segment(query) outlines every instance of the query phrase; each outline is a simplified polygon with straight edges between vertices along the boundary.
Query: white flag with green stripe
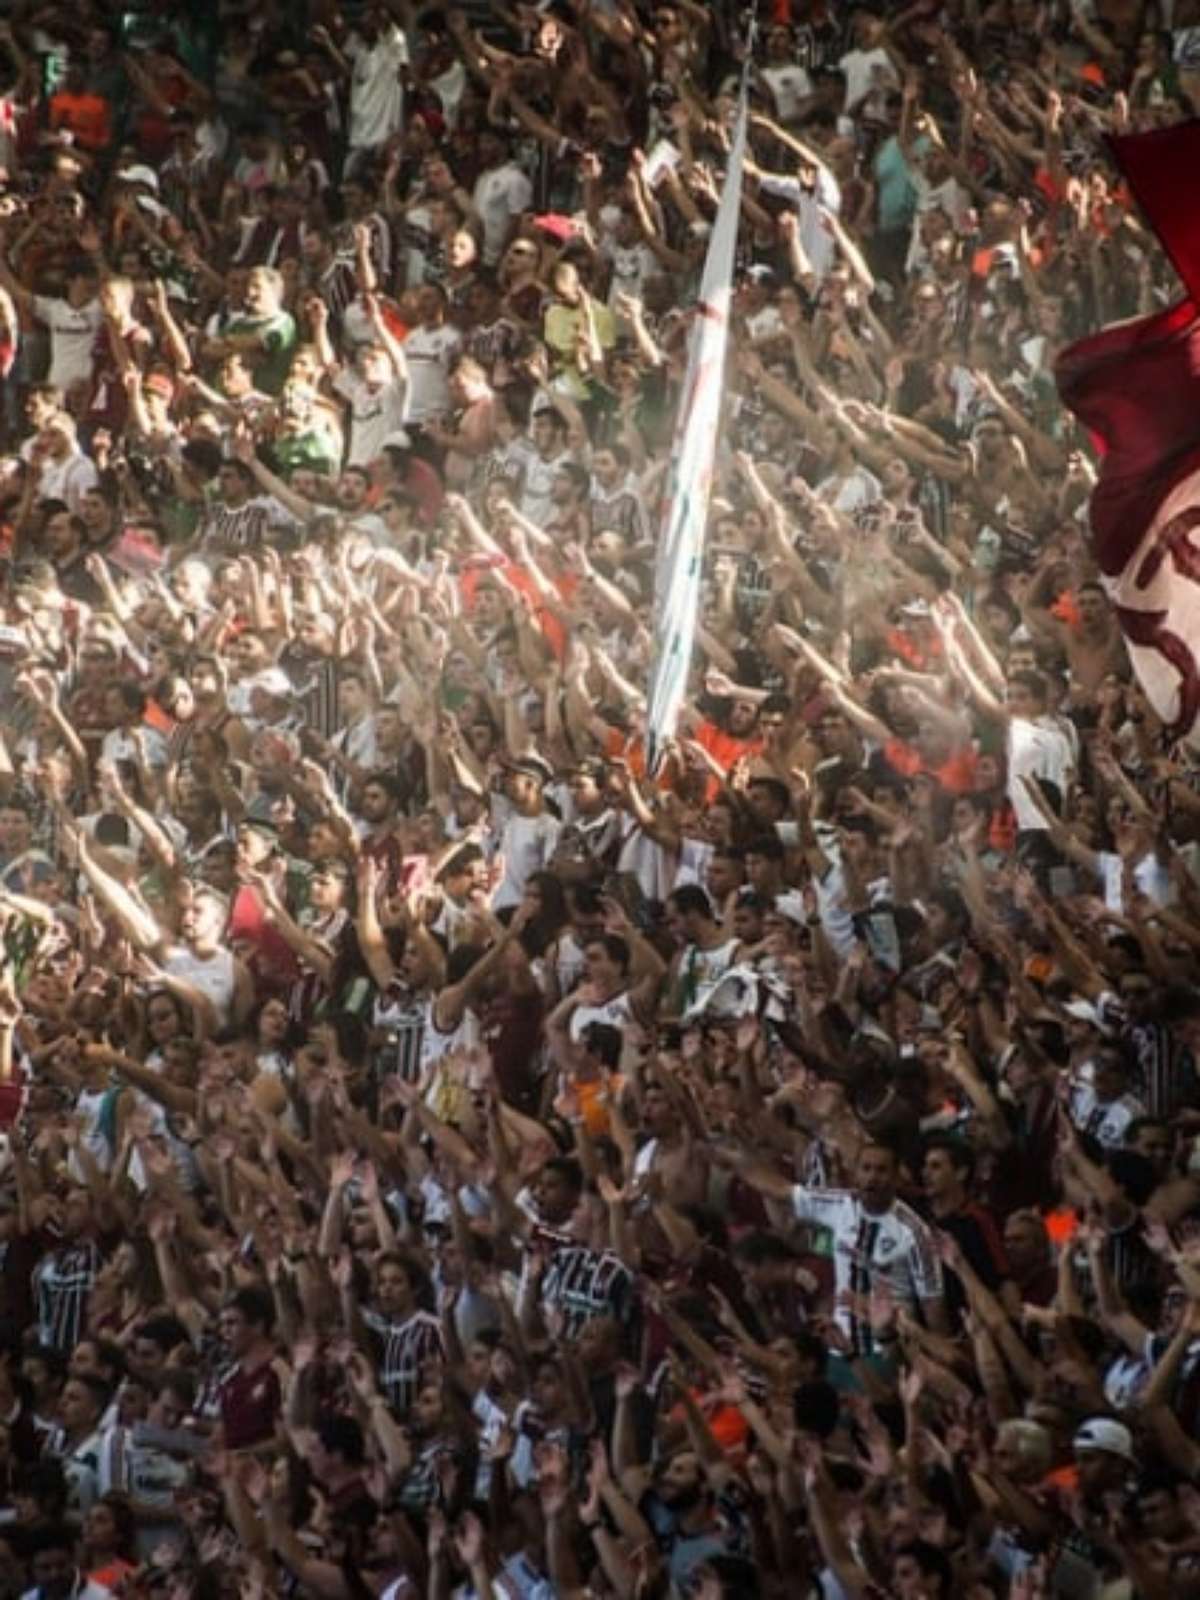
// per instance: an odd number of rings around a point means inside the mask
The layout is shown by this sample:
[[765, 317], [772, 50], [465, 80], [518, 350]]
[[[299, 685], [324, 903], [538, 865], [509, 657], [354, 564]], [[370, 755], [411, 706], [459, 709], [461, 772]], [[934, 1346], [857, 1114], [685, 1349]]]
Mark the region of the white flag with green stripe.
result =
[[691, 334], [687, 374], [672, 447], [672, 460], [656, 570], [654, 654], [650, 672], [647, 719], [647, 763], [651, 773], [660, 765], [665, 741], [673, 737], [687, 685], [700, 600], [704, 542], [721, 406], [741, 197], [747, 118], [746, 92], [743, 85], [726, 178], [710, 242]]

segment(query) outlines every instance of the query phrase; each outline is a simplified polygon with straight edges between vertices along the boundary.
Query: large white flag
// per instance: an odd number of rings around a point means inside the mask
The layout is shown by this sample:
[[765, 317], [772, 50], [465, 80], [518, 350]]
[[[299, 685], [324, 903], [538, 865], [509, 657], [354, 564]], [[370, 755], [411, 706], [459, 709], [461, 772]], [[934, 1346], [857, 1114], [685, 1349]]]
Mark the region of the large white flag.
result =
[[652, 773], [661, 761], [664, 742], [673, 737], [689, 674], [700, 595], [704, 541], [721, 405], [740, 207], [747, 122], [747, 95], [744, 81], [725, 183], [709, 246], [691, 336], [687, 375], [672, 448], [672, 462], [656, 572], [654, 653], [648, 690], [647, 765]]

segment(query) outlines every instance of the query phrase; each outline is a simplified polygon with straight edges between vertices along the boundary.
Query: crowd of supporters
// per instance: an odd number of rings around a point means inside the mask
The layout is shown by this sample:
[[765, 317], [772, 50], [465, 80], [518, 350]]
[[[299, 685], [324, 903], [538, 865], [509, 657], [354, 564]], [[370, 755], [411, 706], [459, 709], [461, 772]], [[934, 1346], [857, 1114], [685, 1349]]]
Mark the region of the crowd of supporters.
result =
[[[1183, 1600], [1200, 1595], [1200, 767], [1151, 711], [1088, 547], [1092, 450], [1056, 397], [1055, 355], [1098, 325], [1170, 305], [1178, 285], [1106, 154], [1105, 135], [1174, 124], [1200, 103], [1198, 0], [562, 0], [449, 8], [416, 0], [4, 0], [0, 36], [0, 1600], [723, 1600]], [[701, 274], [747, 73], [750, 135], [696, 653], [678, 737], [648, 772], [645, 739], [657, 549]]]

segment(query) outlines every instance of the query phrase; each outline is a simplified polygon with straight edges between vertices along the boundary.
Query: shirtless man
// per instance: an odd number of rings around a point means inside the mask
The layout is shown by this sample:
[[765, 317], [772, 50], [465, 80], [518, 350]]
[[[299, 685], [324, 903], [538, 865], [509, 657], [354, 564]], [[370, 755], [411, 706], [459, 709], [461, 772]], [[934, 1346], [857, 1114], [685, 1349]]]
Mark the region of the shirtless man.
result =
[[1026, 622], [1036, 637], [1055, 644], [1067, 658], [1073, 695], [1091, 699], [1107, 675], [1129, 678], [1130, 666], [1124, 639], [1102, 586], [1094, 580], [1081, 583], [1075, 593], [1078, 622], [1066, 622], [1050, 610], [1057, 593], [1061, 591], [1061, 569], [1057, 563], [1047, 563], [1036, 573], [1024, 597], [1022, 608]]

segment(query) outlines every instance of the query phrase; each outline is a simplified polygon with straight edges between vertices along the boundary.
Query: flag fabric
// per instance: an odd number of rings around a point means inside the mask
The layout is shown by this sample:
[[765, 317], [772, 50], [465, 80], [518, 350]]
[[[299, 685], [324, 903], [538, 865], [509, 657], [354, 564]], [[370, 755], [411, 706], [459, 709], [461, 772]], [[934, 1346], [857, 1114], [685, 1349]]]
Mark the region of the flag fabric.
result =
[[1061, 398], [1088, 428], [1102, 459], [1090, 506], [1093, 552], [1125, 636], [1136, 674], [1171, 738], [1200, 743], [1200, 303], [1200, 209], [1191, 202], [1196, 172], [1200, 172], [1200, 119], [1164, 129], [1110, 140], [1114, 158], [1182, 280], [1185, 296], [1166, 310], [1106, 328], [1062, 351], [1055, 366]]
[[747, 128], [747, 92], [744, 78], [724, 187], [712, 232], [691, 333], [687, 374], [674, 436], [666, 505], [661, 526], [654, 608], [654, 652], [650, 674], [647, 717], [647, 768], [652, 774], [661, 762], [664, 744], [674, 734], [689, 675], [700, 596], [704, 541], [722, 397]]

